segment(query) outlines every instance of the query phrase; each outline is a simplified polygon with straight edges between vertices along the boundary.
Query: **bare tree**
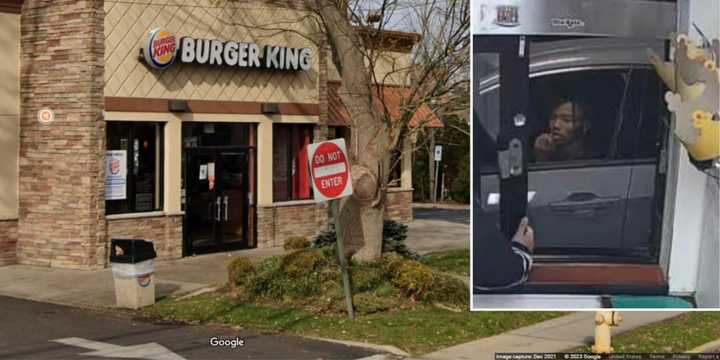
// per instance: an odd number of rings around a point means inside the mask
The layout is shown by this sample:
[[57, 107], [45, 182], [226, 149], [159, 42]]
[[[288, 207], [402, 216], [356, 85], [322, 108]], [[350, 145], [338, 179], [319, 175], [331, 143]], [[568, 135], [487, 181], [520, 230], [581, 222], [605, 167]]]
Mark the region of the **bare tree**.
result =
[[[454, 1], [380, 1], [375, 8], [362, 8], [368, 1], [360, 1], [348, 4], [334, 0], [307, 0], [313, 2], [323, 25], [333, 56], [333, 62], [341, 74], [343, 90], [340, 95], [351, 116], [354, 130], [353, 141], [361, 151], [357, 152], [353, 172], [355, 195], [343, 206], [343, 228], [349, 230], [345, 237], [357, 251], [355, 257], [361, 259], [373, 259], [380, 256], [382, 248], [382, 222], [390, 170], [391, 153], [404, 140], [409, 141], [414, 131], [423, 131], [422, 122], [411, 128], [407, 125], [422, 105], [432, 104], [436, 112], [454, 112], [467, 110], [467, 93], [458, 100], [456, 88], [469, 84], [469, 4], [468, 0]], [[382, 41], [393, 18], [392, 14], [405, 18], [407, 26], [419, 34], [419, 42], [407, 67], [399, 67], [379, 76], [376, 65], [383, 52]], [[402, 78], [405, 87], [395, 91], [402, 91], [400, 117], [390, 109], [385, 98], [389, 93], [382, 88], [391, 77]], [[369, 14], [382, 20], [376, 24]]]
[[[415, 116], [421, 107], [431, 105], [437, 113], [449, 113], [468, 110], [467, 94], [459, 96], [458, 87], [466, 88], [469, 81], [470, 46], [469, 27], [469, 0], [303, 0], [290, 3], [307, 12], [316, 24], [318, 34], [298, 34], [307, 39], [312, 39], [322, 51], [329, 51], [333, 63], [340, 75], [342, 82], [339, 94], [351, 118], [352, 140], [352, 174], [354, 194], [343, 202], [339, 219], [348, 243], [348, 252], [358, 259], [365, 260], [376, 259], [381, 255], [383, 218], [390, 171], [392, 166], [391, 155], [406, 140], [413, 138], [413, 132], [424, 131], [424, 123], [430, 119]], [[378, 70], [378, 65], [387, 54], [386, 48], [400, 35], [408, 36], [408, 31], [418, 34], [413, 38], [417, 43], [409, 61], [395, 64], [389, 69]], [[232, 20], [232, 24], [279, 32], [287, 31], [281, 23], [265, 24], [246, 24]], [[393, 107], [398, 101], [390, 102], [388, 96], [400, 99], [400, 109]], [[417, 123], [412, 127], [408, 126], [411, 120]], [[402, 86], [385, 87], [390, 83]], [[403, 29], [402, 34], [392, 30]]]

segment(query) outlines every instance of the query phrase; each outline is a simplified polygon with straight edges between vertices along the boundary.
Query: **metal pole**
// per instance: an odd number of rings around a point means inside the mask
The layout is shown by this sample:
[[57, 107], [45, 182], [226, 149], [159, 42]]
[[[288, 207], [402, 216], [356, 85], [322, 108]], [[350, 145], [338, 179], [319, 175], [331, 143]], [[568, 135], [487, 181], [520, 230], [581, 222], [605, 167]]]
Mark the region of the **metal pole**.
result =
[[434, 178], [433, 195], [433, 202], [436, 203], [437, 201], [437, 195], [438, 185], [441, 183], [438, 181], [439, 173], [439, 164], [440, 162], [436, 160], [435, 163], [435, 174]]
[[441, 178], [440, 195], [440, 202], [443, 202], [444, 200], [445, 182], [445, 172], [443, 172], [443, 174]]
[[354, 319], [354, 312], [352, 300], [352, 295], [350, 287], [350, 282], [347, 264], [347, 260], [344, 253], [343, 234], [339, 219], [339, 204], [340, 200], [330, 200], [330, 204], [333, 217], [335, 223], [335, 227], [337, 243], [338, 256], [341, 269], [344, 296], [345, 295], [348, 314], [350, 319]]

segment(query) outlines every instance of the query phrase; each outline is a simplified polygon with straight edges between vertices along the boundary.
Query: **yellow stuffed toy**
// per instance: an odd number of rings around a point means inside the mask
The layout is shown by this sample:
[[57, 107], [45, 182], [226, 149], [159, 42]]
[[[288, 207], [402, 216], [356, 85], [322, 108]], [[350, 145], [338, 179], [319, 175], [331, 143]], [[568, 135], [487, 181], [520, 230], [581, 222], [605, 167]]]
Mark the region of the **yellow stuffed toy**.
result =
[[650, 61], [667, 87], [672, 91], [666, 93], [665, 98], [669, 110], [675, 113], [677, 119], [675, 133], [687, 149], [691, 157], [697, 161], [705, 161], [720, 158], [720, 72], [711, 50], [697, 47], [687, 36], [681, 34], [676, 37], [675, 46], [676, 52], [675, 63], [663, 63], [657, 55], [652, 55]]

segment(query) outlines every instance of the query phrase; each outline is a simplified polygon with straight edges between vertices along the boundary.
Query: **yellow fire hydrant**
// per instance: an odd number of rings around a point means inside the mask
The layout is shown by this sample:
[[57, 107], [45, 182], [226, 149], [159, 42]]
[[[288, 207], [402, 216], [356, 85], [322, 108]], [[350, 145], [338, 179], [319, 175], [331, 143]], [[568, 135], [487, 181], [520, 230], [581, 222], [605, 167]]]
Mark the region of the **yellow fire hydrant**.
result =
[[597, 311], [595, 318], [595, 343], [592, 347], [592, 351], [595, 353], [604, 354], [612, 353], [613, 349], [611, 345], [611, 327], [617, 326], [622, 322], [622, 318], [618, 312], [614, 311]]

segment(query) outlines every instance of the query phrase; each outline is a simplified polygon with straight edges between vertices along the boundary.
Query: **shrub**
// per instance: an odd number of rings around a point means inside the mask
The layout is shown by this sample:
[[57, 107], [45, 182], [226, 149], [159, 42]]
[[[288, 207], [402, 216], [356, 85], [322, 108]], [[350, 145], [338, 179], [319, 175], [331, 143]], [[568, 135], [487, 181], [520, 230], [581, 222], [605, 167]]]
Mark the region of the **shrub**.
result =
[[397, 273], [400, 266], [406, 259], [393, 252], [384, 254], [382, 260], [382, 264], [383, 270], [387, 277], [390, 278], [394, 277]]
[[432, 268], [414, 260], [405, 259], [394, 265], [392, 272], [391, 282], [406, 293], [412, 300], [421, 300], [432, 287], [434, 282], [435, 277]]
[[330, 265], [339, 265], [339, 262], [337, 249], [335, 244], [331, 244], [333, 245], [321, 247], [320, 250]]
[[377, 287], [386, 280], [386, 275], [382, 267], [383, 264], [379, 262], [373, 262], [371, 263], [365, 263], [354, 266], [351, 270], [351, 279], [353, 292], [357, 293], [369, 291], [373, 291]]
[[397, 295], [400, 295], [398, 290], [389, 281], [385, 281], [383, 282], [377, 286], [373, 292], [376, 296], [385, 297], [393, 297]]
[[228, 280], [229, 284], [233, 287], [246, 285], [249, 279], [254, 276], [256, 270], [254, 266], [249, 259], [241, 257], [233, 260], [227, 265], [228, 275]]
[[300, 277], [317, 270], [329, 264], [322, 251], [315, 249], [302, 249], [293, 252], [282, 257], [281, 263], [284, 272], [292, 277]]
[[469, 297], [469, 290], [467, 285], [459, 278], [443, 274], [436, 274], [431, 287], [422, 300], [432, 302], [451, 303], [449, 304], [462, 305], [467, 304]]
[[406, 246], [405, 241], [407, 237], [408, 226], [393, 220], [384, 220], [383, 227], [383, 252], [394, 252], [405, 257], [416, 259], [419, 258], [418, 254], [413, 251]]
[[259, 297], [286, 302], [299, 301], [306, 301], [313, 297], [323, 293], [323, 286], [332, 278], [337, 277], [337, 272], [327, 266], [328, 262], [320, 250], [312, 249], [301, 249], [281, 257], [272, 257], [264, 260], [257, 265], [254, 275], [245, 281], [244, 288], [250, 296]]
[[335, 227], [334, 223], [330, 223], [327, 229], [320, 232], [315, 238], [312, 245], [313, 248], [322, 248], [334, 245], [336, 242], [336, 234]]
[[[394, 252], [409, 258], [418, 259], [419, 255], [404, 244], [407, 237], [408, 226], [393, 220], [384, 220], [383, 225], [383, 252]], [[335, 244], [337, 240], [334, 224], [330, 224], [328, 228], [317, 235], [313, 242], [312, 247], [317, 248], [321, 248]]]
[[294, 236], [289, 238], [288, 238], [284, 245], [284, 249], [287, 250], [296, 250], [308, 248], [312, 245], [310, 243], [305, 237], [299, 236]]
[[[384, 297], [378, 296], [372, 293], [360, 293], [353, 296], [353, 302], [355, 309], [358, 313], [368, 314], [385, 311], [398, 307], [398, 299], [390, 297]], [[343, 297], [343, 305], [345, 300]]]
[[280, 260], [280, 257], [270, 257], [257, 264], [254, 276], [248, 278], [244, 286], [251, 295], [260, 296], [267, 294], [274, 280], [278, 278], [282, 275], [282, 268]]

